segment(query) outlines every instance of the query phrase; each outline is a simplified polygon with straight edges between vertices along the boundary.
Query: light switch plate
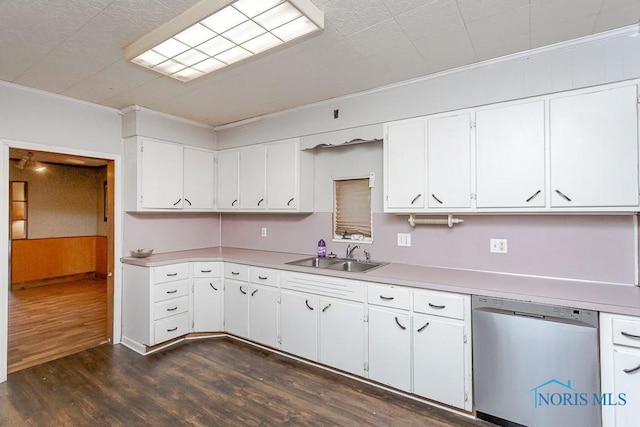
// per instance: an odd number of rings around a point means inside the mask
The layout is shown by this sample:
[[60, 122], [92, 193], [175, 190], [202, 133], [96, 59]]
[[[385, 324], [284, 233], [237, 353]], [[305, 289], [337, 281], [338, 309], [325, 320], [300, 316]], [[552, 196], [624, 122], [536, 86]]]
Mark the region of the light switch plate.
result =
[[507, 253], [507, 239], [490, 239], [490, 252], [493, 253]]
[[261, 232], [261, 236], [263, 237], [267, 237], [267, 229], [266, 227], [262, 227]]
[[401, 246], [410, 247], [411, 245], [411, 234], [407, 233], [397, 233], [397, 246]]

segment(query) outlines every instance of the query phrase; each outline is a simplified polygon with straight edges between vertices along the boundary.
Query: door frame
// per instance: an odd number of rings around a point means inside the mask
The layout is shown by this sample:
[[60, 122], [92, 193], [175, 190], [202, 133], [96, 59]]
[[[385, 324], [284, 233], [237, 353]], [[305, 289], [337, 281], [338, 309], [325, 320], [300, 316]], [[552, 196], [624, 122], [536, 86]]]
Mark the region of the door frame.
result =
[[9, 180], [9, 149], [14, 148], [64, 154], [108, 160], [108, 181], [113, 180], [113, 185], [109, 185], [109, 194], [108, 199], [111, 210], [112, 223], [109, 227], [108, 250], [108, 276], [107, 281], [108, 297], [108, 321], [112, 321], [112, 327], [110, 335], [114, 345], [121, 341], [121, 298], [122, 292], [121, 277], [122, 265], [118, 254], [122, 253], [122, 235], [123, 224], [121, 205], [122, 184], [121, 180], [122, 156], [118, 154], [75, 149], [65, 147], [44, 145], [12, 140], [0, 139], [0, 177], [2, 184], [0, 188], [0, 241], [0, 383], [7, 381], [8, 345], [8, 303], [10, 247], [9, 242], [9, 222], [8, 218], [9, 204], [8, 184]]

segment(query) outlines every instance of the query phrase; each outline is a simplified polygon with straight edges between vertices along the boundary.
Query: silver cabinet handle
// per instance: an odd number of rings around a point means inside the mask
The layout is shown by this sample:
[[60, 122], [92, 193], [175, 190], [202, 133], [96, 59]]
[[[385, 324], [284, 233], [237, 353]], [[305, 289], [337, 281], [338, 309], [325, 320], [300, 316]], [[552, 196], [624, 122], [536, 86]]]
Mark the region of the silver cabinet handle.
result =
[[431, 194], [431, 197], [435, 200], [440, 204], [443, 204], [443, 202], [437, 197], [433, 194]]
[[406, 330], [406, 327], [401, 324], [397, 316], [396, 315], [395, 320], [396, 324], [401, 328], [399, 329]]
[[428, 322], [423, 325], [423, 326], [418, 329], [417, 330], [418, 333], [422, 332], [425, 328], [429, 326], [429, 322]]
[[210, 287], [215, 291], [219, 291], [218, 290], [217, 288], [213, 286], [213, 283], [209, 283]]
[[560, 190], [556, 189], [555, 192], [556, 193], [565, 199], [566, 201], [571, 202], [572, 200], [567, 195], [563, 194]]
[[332, 304], [328, 304], [327, 306], [322, 309], [322, 312], [324, 312], [331, 307]]
[[232, 203], [231, 205], [232, 207], [235, 206], [235, 205], [238, 201], [238, 199], [235, 199]]
[[185, 198], [184, 200], [189, 204], [190, 207], [192, 204], [189, 200]]
[[232, 271], [231, 274], [235, 276], [239, 275], [241, 273], [239, 272]]
[[246, 295], [247, 293], [247, 292], [243, 290], [242, 286], [240, 286], [239, 289], [242, 294]]
[[167, 308], [166, 312], [167, 311], [174, 311], [178, 309], [177, 305], [176, 307], [171, 308]]
[[169, 277], [177, 276], [179, 274], [177, 273], [167, 273], [166, 276]]
[[434, 309], [442, 309], [446, 308], [446, 305], [435, 305], [431, 303], [429, 303], [428, 306]]
[[541, 190], [539, 190], [537, 191], [527, 199], [526, 200], [527, 204], [528, 203], [538, 196], [541, 192]]
[[640, 339], [640, 337], [639, 335], [635, 335], [624, 331], [621, 331], [621, 335], [622, 335], [629, 338], [636, 339]]
[[255, 289], [251, 294], [251, 296], [253, 296], [257, 293], [259, 289]]
[[177, 325], [176, 327], [169, 329], [167, 329], [167, 332], [172, 332], [177, 330], [178, 329]]
[[210, 269], [208, 270], [201, 270], [201, 273], [210, 273], [213, 271]]
[[177, 288], [176, 290], [166, 291], [167, 294], [170, 294], [177, 293]]
[[257, 277], [261, 280], [266, 280], [269, 278], [266, 276], [259, 276]]
[[287, 206], [291, 206], [290, 205], [294, 200], [294, 198], [292, 198], [287, 202]]
[[174, 206], [178, 205], [182, 200], [182, 198], [180, 198], [172, 205]]
[[308, 300], [305, 300], [305, 303], [308, 309], [313, 311], [315, 309], [309, 304]]
[[413, 200], [411, 201], [411, 205], [413, 205], [418, 199], [419, 198], [421, 197], [421, 194], [417, 194], [419, 195], [415, 196]]
[[381, 295], [380, 294], [379, 298], [386, 301], [390, 301], [396, 299], [393, 297], [388, 297]]
[[259, 207], [264, 200], [264, 198], [260, 199], [257, 203], [257, 207], [258, 205]]
[[640, 365], [639, 365], [634, 368], [624, 369], [623, 368], [623, 372], [630, 374], [634, 373], [638, 371], [640, 371]]

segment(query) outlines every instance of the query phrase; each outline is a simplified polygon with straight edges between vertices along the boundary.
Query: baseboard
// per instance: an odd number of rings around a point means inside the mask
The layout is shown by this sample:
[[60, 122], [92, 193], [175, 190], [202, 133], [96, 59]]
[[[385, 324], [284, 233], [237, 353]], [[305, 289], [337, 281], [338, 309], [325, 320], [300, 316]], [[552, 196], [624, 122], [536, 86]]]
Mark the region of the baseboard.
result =
[[43, 286], [53, 285], [62, 283], [99, 278], [100, 279], [104, 279], [107, 277], [100, 277], [104, 275], [94, 272], [83, 273], [64, 276], [31, 281], [26, 282], [14, 283], [11, 284], [11, 291], [33, 288]]

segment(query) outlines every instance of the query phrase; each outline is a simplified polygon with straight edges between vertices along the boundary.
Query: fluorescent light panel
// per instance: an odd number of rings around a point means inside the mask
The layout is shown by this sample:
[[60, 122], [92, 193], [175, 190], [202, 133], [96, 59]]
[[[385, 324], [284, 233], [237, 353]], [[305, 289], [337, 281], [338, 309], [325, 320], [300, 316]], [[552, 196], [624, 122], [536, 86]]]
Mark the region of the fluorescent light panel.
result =
[[308, 0], [238, 0], [234, 2], [215, 0], [204, 0], [168, 23], [150, 33], [126, 48], [126, 58], [134, 63], [184, 82], [191, 80], [307, 35], [321, 31], [324, 27], [324, 15]]

